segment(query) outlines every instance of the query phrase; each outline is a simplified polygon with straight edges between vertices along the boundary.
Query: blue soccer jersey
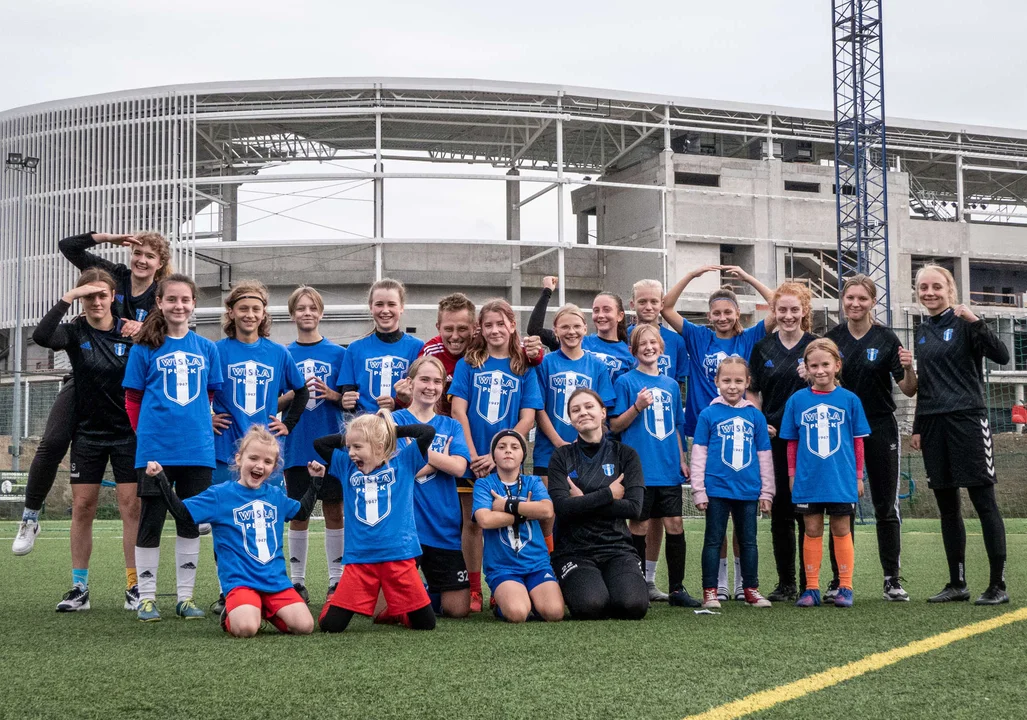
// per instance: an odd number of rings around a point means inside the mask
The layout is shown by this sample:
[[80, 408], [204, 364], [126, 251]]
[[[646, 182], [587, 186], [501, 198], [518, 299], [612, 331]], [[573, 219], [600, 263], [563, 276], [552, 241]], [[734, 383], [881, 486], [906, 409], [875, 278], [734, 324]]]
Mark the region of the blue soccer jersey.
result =
[[[547, 415], [559, 436], [567, 442], [572, 442], [577, 436], [577, 432], [570, 423], [568, 401], [576, 388], [582, 387], [591, 389], [598, 393], [606, 407], [612, 408], [614, 404], [614, 392], [605, 363], [586, 351], [579, 360], [571, 360], [560, 349], [546, 354], [541, 364], [537, 369]], [[555, 446], [540, 429], [536, 434], [533, 461], [535, 467], [547, 467]]]
[[[688, 379], [690, 372], [690, 363], [684, 340], [680, 335], [669, 328], [659, 325], [660, 334], [665, 346], [664, 351], [659, 360], [658, 365], [661, 374], [676, 379], [679, 383], [684, 382]], [[627, 335], [630, 348], [630, 340], [632, 333], [636, 326], [634, 324], [627, 327]]]
[[[550, 557], [538, 520], [523, 520], [516, 529], [512, 526], [495, 529], [483, 529], [484, 553], [482, 567], [488, 580], [504, 574], [524, 575], [551, 569]], [[546, 487], [537, 475], [520, 475], [517, 483], [506, 485], [495, 472], [476, 481], [474, 486], [472, 514], [481, 509], [493, 509], [493, 491], [504, 497], [513, 497], [526, 502], [530, 493], [532, 501], [550, 500]]]
[[410, 443], [385, 463], [365, 476], [351, 460], [346, 449], [335, 449], [327, 473], [340, 480], [343, 490], [345, 550], [342, 564], [363, 563], [378, 563], [415, 558], [421, 554], [414, 514], [413, 501], [415, 475], [427, 462], [416, 443]]
[[[313, 441], [317, 438], [342, 432], [343, 420], [341, 405], [322, 399], [310, 398], [297, 424], [283, 442], [284, 448], [285, 468], [304, 466], [311, 460], [321, 460], [313, 448]], [[324, 338], [320, 342], [312, 344], [293, 342], [287, 348], [301, 376], [306, 380], [316, 377], [333, 390], [338, 390], [339, 380], [346, 349]]]
[[605, 340], [597, 335], [588, 335], [582, 339], [582, 348], [598, 357], [608, 367], [611, 382], [616, 382], [617, 379], [636, 366], [636, 361], [627, 343], [620, 341], [613, 342]]
[[223, 591], [226, 595], [237, 586], [268, 593], [279, 592], [293, 587], [284, 562], [282, 542], [284, 523], [292, 519], [300, 510], [300, 503], [288, 497], [280, 488], [265, 482], [255, 490], [233, 481], [211, 486], [199, 494], [182, 501], [190, 513], [195, 523], [207, 523], [211, 525], [218, 577]]
[[646, 486], [651, 487], [679, 486], [685, 482], [680, 463], [679, 429], [684, 420], [684, 413], [677, 381], [663, 375], [652, 376], [635, 369], [622, 376], [615, 384], [616, 401], [612, 415], [620, 415], [628, 411], [636, 401], [639, 392], [645, 387], [652, 392], [654, 402], [643, 411], [621, 434], [620, 440], [637, 451], [641, 459]]
[[704, 484], [708, 497], [750, 501], [759, 499], [762, 487], [758, 452], [770, 450], [770, 441], [766, 419], [760, 411], [750, 404], [740, 407], [735, 407], [717, 401], [700, 412], [693, 440], [693, 446], [703, 446], [708, 449], [704, 475]]
[[357, 411], [363, 413], [373, 413], [379, 410], [377, 398], [385, 396], [395, 397], [395, 384], [407, 376], [408, 369], [417, 358], [424, 342], [404, 333], [396, 343], [386, 343], [373, 333], [348, 345], [339, 386], [349, 385], [358, 387], [359, 396]]
[[[468, 403], [467, 416], [474, 449], [478, 455], [487, 455], [490, 451], [492, 438], [501, 430], [512, 429], [516, 426], [521, 411], [526, 408], [541, 410], [544, 406], [537, 373], [534, 368], [527, 368], [523, 374], [517, 375], [511, 369], [509, 359], [488, 357], [481, 367], [473, 368], [462, 359], [456, 365], [448, 392], [451, 397], [463, 399]], [[468, 470], [464, 477], [470, 478], [474, 475]]]
[[235, 456], [238, 443], [252, 425], [257, 424], [267, 426], [271, 419], [278, 414], [278, 397], [288, 391], [303, 387], [305, 380], [285, 347], [266, 338], [261, 338], [250, 345], [233, 338], [224, 338], [216, 343], [221, 362], [224, 384], [214, 395], [213, 406], [215, 413], [228, 413], [231, 417], [231, 425], [215, 437], [216, 460], [229, 464]]
[[145, 467], [148, 461], [155, 461], [166, 466], [190, 466], [215, 467], [214, 435], [211, 420], [208, 392], [220, 389], [222, 385], [221, 364], [216, 346], [213, 342], [190, 331], [182, 338], [166, 337], [164, 343], [157, 349], [137, 344], [131, 348], [122, 387], [143, 392], [137, 432], [136, 468]]
[[[443, 549], [461, 551], [462, 512], [455, 477], [440, 470], [417, 478], [414, 488], [414, 510], [417, 533], [421, 545]], [[465, 441], [461, 424], [449, 417], [436, 414], [429, 424], [437, 430], [430, 449], [442, 453], [449, 443], [448, 455], [464, 457], [470, 463], [470, 454]], [[403, 409], [393, 414], [394, 420], [399, 425], [421, 423], [409, 410]], [[414, 442], [408, 438], [402, 438], [398, 441], [401, 446]]]
[[861, 403], [857, 396], [844, 388], [836, 387], [831, 393], [820, 393], [808, 388], [798, 391], [787, 401], [779, 437], [785, 440], [798, 440], [796, 470], [792, 492], [793, 503], [858, 503], [854, 438], [868, 436], [871, 431]]
[[715, 384], [716, 372], [722, 360], [730, 356], [739, 356], [748, 361], [756, 343], [767, 335], [763, 320], [730, 339], [718, 338], [715, 332], [707, 327], [696, 325], [683, 318], [682, 336], [690, 359], [691, 369], [686, 402], [685, 435], [693, 436], [699, 413], [708, 406], [719, 394]]

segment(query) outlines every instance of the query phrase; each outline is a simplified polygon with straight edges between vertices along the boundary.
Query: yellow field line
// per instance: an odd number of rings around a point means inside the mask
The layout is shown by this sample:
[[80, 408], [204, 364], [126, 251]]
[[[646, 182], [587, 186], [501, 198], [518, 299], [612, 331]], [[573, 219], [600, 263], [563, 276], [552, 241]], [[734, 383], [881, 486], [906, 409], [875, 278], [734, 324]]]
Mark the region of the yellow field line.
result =
[[873, 654], [856, 661], [821, 672], [782, 686], [759, 692], [699, 714], [689, 716], [684, 720], [734, 720], [810, 694], [864, 674], [875, 671], [905, 659], [941, 648], [955, 642], [1017, 622], [1027, 620], [1027, 607], [992, 618], [961, 627], [901, 646], [888, 651]]

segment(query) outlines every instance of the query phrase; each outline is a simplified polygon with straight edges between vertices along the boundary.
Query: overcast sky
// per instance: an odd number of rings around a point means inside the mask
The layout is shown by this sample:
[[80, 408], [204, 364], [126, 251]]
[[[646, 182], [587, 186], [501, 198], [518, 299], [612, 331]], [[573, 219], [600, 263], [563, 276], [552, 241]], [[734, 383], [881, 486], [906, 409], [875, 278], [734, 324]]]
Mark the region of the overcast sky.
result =
[[[0, 110], [67, 97], [158, 85], [229, 80], [337, 76], [404, 76], [478, 78], [562, 84], [831, 110], [832, 104], [831, 63], [831, 0], [734, 0], [730, 2], [535, 2], [391, 2], [182, 0], [166, 3], [113, 0], [0, 1]], [[1020, 0], [885, 0], [886, 105], [890, 116], [1027, 129], [1027, 96], [1022, 85], [1026, 67], [1022, 33], [1027, 15]], [[438, 220], [451, 235], [469, 237], [502, 236], [502, 184], [489, 182], [490, 209], [455, 226], [450, 212]], [[275, 218], [254, 210], [241, 237], [338, 236], [311, 225], [280, 231]], [[359, 188], [333, 205], [369, 212], [367, 188]], [[386, 230], [395, 236], [426, 231], [420, 213], [417, 227], [403, 228], [403, 213]], [[268, 206], [276, 211], [299, 202], [271, 199]], [[345, 223], [350, 230], [366, 227], [365, 219]], [[310, 211], [324, 213], [319, 202]]]

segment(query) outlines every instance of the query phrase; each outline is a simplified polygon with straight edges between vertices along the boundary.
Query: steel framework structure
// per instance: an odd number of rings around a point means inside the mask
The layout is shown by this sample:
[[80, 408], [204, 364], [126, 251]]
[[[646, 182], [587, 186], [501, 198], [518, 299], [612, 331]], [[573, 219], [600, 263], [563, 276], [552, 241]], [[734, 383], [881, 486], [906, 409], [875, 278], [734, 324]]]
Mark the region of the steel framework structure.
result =
[[835, 186], [836, 190], [839, 292], [846, 277], [860, 272], [872, 278], [878, 288], [876, 313], [885, 324], [891, 325], [890, 270], [889, 263], [887, 175], [888, 171], [884, 97], [884, 79], [880, 0], [833, 0], [834, 82], [835, 112]]
[[[563, 277], [570, 261], [636, 252], [664, 262], [677, 239], [665, 223], [647, 240], [624, 238], [580, 243], [565, 228], [563, 208], [571, 188], [592, 185], [656, 194], [661, 208], [674, 185], [673, 171], [637, 184], [611, 181], [616, 172], [659, 153], [692, 152], [689, 137], [723, 157], [750, 157], [754, 143], [763, 143], [765, 159], [775, 158], [781, 143], [808, 143], [811, 162], [833, 160], [837, 126], [831, 112], [561, 86], [490, 81], [395, 78], [322, 78], [318, 79], [200, 84], [146, 89], [58, 101], [0, 112], [0, 156], [19, 150], [41, 158], [38, 174], [26, 188], [22, 239], [25, 250], [25, 322], [35, 324], [52, 303], [56, 290], [73, 282], [74, 270], [57, 255], [57, 239], [89, 228], [123, 232], [153, 227], [172, 239], [176, 266], [194, 274], [198, 268], [225, 267], [232, 252], [257, 247], [355, 248], [368, 256], [367, 277], [381, 276], [387, 253], [421, 253], [440, 245], [496, 248], [510, 276], [542, 257], [556, 256], [558, 273]], [[880, 169], [890, 163], [917, 178], [910, 192], [910, 212], [942, 219], [1013, 223], [1027, 221], [1027, 132], [891, 118], [888, 124], [890, 157], [863, 152], [860, 160]], [[549, 232], [522, 238], [518, 223], [508, 223], [507, 239], [390, 236], [385, 230], [382, 203], [386, 183], [392, 179], [473, 180], [505, 183], [509, 209], [517, 210], [545, 194], [555, 192], [557, 209]], [[230, 220], [240, 184], [358, 180], [373, 185], [373, 230], [365, 236], [351, 233], [300, 243], [291, 238], [255, 242], [238, 236]], [[14, 325], [16, 188], [5, 178], [0, 189], [0, 329]], [[848, 61], [853, 73], [880, 68], [879, 23], [864, 12], [850, 23], [861, 39], [860, 55]], [[883, 131], [883, 103], [853, 94], [851, 111], [864, 148], [877, 147], [864, 135], [869, 127]], [[370, 170], [304, 173], [302, 162], [365, 160]], [[384, 169], [393, 160], [427, 162], [424, 172], [397, 172]], [[208, 232], [197, 232], [197, 214], [217, 209], [215, 226]], [[482, 173], [448, 172], [453, 163], [484, 165]], [[875, 57], [865, 54], [867, 32], [878, 32]], [[878, 3], [865, 0], [858, 7], [879, 9]], [[290, 164], [289, 173], [263, 171]], [[883, 172], [878, 197], [885, 197]]]

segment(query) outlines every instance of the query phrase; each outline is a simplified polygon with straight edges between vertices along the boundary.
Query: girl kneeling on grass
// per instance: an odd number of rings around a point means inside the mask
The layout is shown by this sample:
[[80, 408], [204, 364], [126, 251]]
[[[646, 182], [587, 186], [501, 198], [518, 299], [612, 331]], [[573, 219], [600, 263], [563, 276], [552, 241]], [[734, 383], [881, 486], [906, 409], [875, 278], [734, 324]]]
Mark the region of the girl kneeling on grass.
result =
[[[436, 624], [435, 613], [416, 566], [416, 558], [422, 554], [414, 517], [414, 494], [415, 476], [429, 461], [428, 453], [436, 433], [433, 425], [419, 424], [396, 426], [389, 410], [382, 408], [375, 414], [360, 415], [349, 423], [345, 435], [331, 435], [314, 440], [315, 451], [329, 464], [328, 472], [342, 482], [344, 513], [344, 572], [336, 590], [324, 605], [320, 617], [320, 627], [323, 632], [340, 632], [346, 629], [354, 614], [372, 616], [381, 590], [389, 607], [375, 619], [379, 623], [396, 622], [417, 630], [433, 630]], [[397, 452], [397, 438], [407, 437], [414, 440]]]
[[706, 529], [702, 556], [704, 608], [720, 608], [717, 583], [720, 550], [724, 539], [729, 514], [733, 517], [740, 551], [740, 563], [745, 602], [752, 607], [770, 607], [771, 603], [758, 592], [757, 516], [759, 511], [770, 512], [775, 492], [773, 466], [767, 421], [759, 410], [744, 396], [750, 380], [748, 365], [742, 357], [732, 356], [721, 361], [715, 377], [719, 395], [699, 416], [693, 442], [691, 464], [692, 498], [697, 508], [706, 513]]
[[473, 507], [474, 519], [483, 529], [484, 545], [483, 568], [493, 597], [496, 601], [496, 616], [513, 623], [525, 622], [533, 610], [546, 621], [560, 621], [564, 615], [563, 597], [550, 563], [549, 555], [539, 521], [554, 518], [553, 504], [539, 476], [521, 474], [521, 465], [526, 454], [526, 442], [516, 430], [503, 430], [496, 434], [491, 443], [491, 452], [497, 471], [475, 482]]
[[233, 470], [238, 472], [238, 480], [211, 486], [198, 495], [182, 500], [175, 494], [159, 462], [147, 462], [146, 475], [155, 480], [173, 516], [184, 523], [211, 523], [219, 580], [226, 596], [221, 622], [223, 629], [236, 637], [252, 637], [258, 632], [263, 618], [282, 632], [300, 635], [311, 634], [314, 626], [312, 615], [287, 574], [282, 548], [283, 531], [286, 521], [307, 519], [316, 502], [325, 468], [313, 461], [307, 467], [313, 479], [301, 501], [290, 499], [280, 487], [267, 481], [280, 470], [281, 458], [277, 438], [264, 425], [252, 425], [242, 438], [235, 456]]
[[864, 438], [871, 432], [859, 397], [835, 384], [842, 370], [842, 360], [835, 342], [819, 338], [809, 344], [804, 353], [804, 361], [812, 387], [797, 391], [786, 403], [779, 436], [788, 442], [788, 462], [792, 498], [797, 513], [804, 516], [805, 536], [803, 542], [806, 589], [795, 604], [800, 607], [820, 606], [819, 575], [823, 551], [823, 515], [829, 515], [839, 571], [839, 589], [834, 604], [838, 607], [851, 607], [853, 603], [852, 581], [854, 564], [854, 551], [849, 517], [863, 492]]

